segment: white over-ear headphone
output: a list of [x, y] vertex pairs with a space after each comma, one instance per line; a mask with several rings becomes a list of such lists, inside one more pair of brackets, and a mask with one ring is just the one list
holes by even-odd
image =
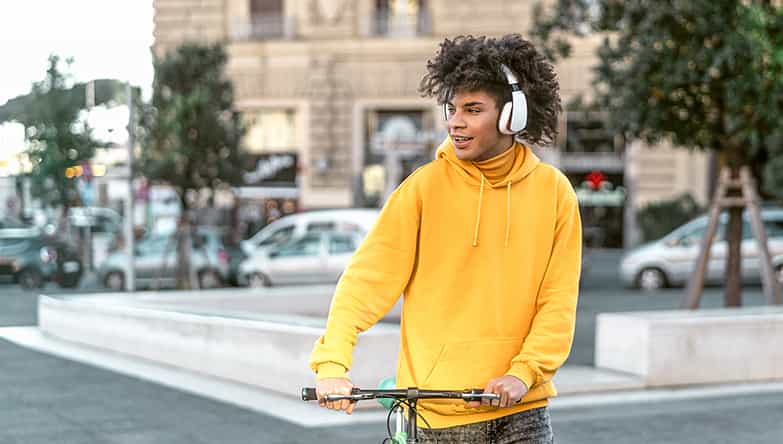
[[[526, 127], [527, 121], [527, 103], [525, 93], [520, 89], [518, 80], [516, 76], [505, 64], [501, 64], [501, 68], [512, 90], [512, 100], [505, 103], [501, 110], [498, 122], [498, 130], [503, 134], [513, 135], [519, 133]], [[448, 104], [444, 103], [443, 108], [444, 118], [447, 122], [449, 118]]]

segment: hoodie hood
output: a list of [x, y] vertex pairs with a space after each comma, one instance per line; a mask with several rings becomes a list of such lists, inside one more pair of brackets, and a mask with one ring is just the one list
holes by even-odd
[[465, 161], [456, 157], [455, 148], [449, 136], [448, 135], [438, 148], [436, 152], [436, 159], [445, 159], [468, 182], [475, 185], [480, 186], [482, 179], [487, 187], [494, 188], [506, 187], [509, 182], [513, 184], [522, 180], [526, 177], [540, 164], [540, 160], [531, 149], [520, 143], [515, 141], [511, 149], [517, 150], [515, 158], [514, 164], [505, 179], [492, 184], [485, 178], [478, 167], [471, 161]]
[[506, 188], [506, 226], [504, 242], [505, 247], [509, 246], [511, 220], [511, 209], [512, 201], [511, 197], [512, 185], [524, 179], [538, 166], [540, 160], [529, 148], [515, 140], [513, 145], [510, 149], [516, 150], [513, 166], [505, 178], [494, 183], [490, 183], [478, 167], [471, 161], [465, 161], [456, 157], [455, 148], [450, 137], [447, 137], [436, 151], [436, 159], [445, 159], [468, 183], [477, 185], [479, 189], [477, 207], [477, 213], [472, 244], [473, 248], [479, 246], [479, 232], [481, 220], [483, 197], [486, 188]]

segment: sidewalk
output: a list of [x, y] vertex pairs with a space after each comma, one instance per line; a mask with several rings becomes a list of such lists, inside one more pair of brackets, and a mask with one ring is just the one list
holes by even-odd
[[[43, 335], [34, 327], [0, 327], [0, 338], [26, 348], [110, 371], [265, 414], [277, 419], [306, 428], [384, 422], [387, 412], [374, 403], [365, 403], [351, 416], [340, 414], [319, 408], [312, 403], [305, 403], [297, 398], [298, 394], [284, 395], [248, 385], [197, 374], [183, 370], [96, 349], [72, 344]], [[559, 371], [555, 379], [560, 396], [551, 400], [551, 408], [556, 410], [628, 403], [639, 403], [708, 398], [766, 393], [783, 393], [783, 382], [702, 386], [670, 389], [643, 389], [641, 381], [631, 376], [584, 366], [566, 366]], [[29, 355], [41, 356], [28, 350]]]

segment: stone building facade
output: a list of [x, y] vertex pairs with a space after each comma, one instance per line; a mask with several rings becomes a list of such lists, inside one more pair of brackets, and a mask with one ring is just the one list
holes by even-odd
[[[298, 165], [295, 193], [301, 208], [338, 207], [375, 204], [412, 169], [431, 158], [432, 150], [445, 135], [445, 126], [435, 103], [416, 94], [428, 58], [432, 57], [443, 38], [460, 34], [497, 35], [515, 32], [525, 35], [531, 27], [534, 1], [486, 0], [479, 2], [459, 2], [443, 0], [155, 0], [155, 53], [160, 55], [186, 41], [222, 42], [229, 53], [228, 75], [235, 84], [237, 107], [246, 115], [249, 130], [244, 147], [260, 156], [295, 153]], [[599, 117], [566, 111], [562, 123], [562, 136], [555, 147], [540, 147], [541, 157], [561, 168], [580, 190], [586, 225], [604, 231], [600, 245], [618, 246], [636, 243], [633, 214], [642, 204], [688, 192], [704, 204], [706, 200], [708, 163], [705, 155], [664, 146], [652, 148], [620, 140], [602, 129]], [[557, 65], [564, 105], [579, 95], [589, 95], [594, 52], [601, 39], [597, 36], [576, 40], [572, 57]], [[608, 189], [590, 189], [588, 177], [604, 177]], [[264, 186], [248, 186], [246, 196], [264, 197]]]

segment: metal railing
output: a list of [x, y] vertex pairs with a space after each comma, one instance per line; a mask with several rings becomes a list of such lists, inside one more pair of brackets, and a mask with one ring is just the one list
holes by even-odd
[[264, 15], [256, 15], [249, 17], [243, 17], [235, 18], [232, 29], [232, 36], [234, 40], [256, 40], [279, 39], [294, 39], [296, 32], [296, 21], [294, 17], [277, 14], [266, 14]]
[[423, 9], [415, 14], [401, 14], [386, 10], [377, 10], [368, 18], [366, 27], [367, 34], [373, 36], [402, 37], [411, 37], [431, 34], [431, 28], [430, 15], [427, 10]]

